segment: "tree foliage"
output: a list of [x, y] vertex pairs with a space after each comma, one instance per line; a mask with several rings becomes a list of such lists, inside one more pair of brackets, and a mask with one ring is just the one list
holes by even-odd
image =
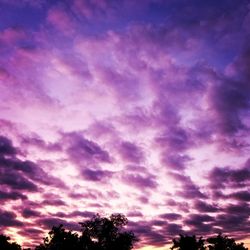
[[120, 214], [113, 214], [108, 218], [97, 215], [92, 218], [92, 219], [82, 223], [80, 223], [81, 227], [81, 235], [79, 235], [70, 231], [66, 231], [62, 225], [55, 227], [49, 232], [49, 236], [45, 238], [43, 243], [36, 247], [35, 250], [101, 250], [129, 250], [133, 248], [133, 243], [137, 240], [133, 233], [128, 231], [125, 231], [124, 228], [127, 224], [127, 220], [125, 216]]
[[[170, 248], [173, 250], [173, 249], [182, 250], [206, 250], [204, 249], [213, 250], [248, 250], [248, 248], [245, 248], [243, 243], [236, 243], [234, 239], [226, 236], [221, 235], [223, 234], [218, 234], [217, 236], [213, 237], [211, 237], [206, 240], [201, 237], [197, 239], [195, 235], [191, 236], [185, 235], [186, 236], [180, 234], [179, 239], [173, 239], [173, 246]], [[209, 243], [206, 246], [205, 242]]]
[[10, 243], [9, 240], [10, 242], [10, 237], [8, 237], [4, 235], [0, 235], [0, 249], [7, 250], [21, 250], [21, 246], [14, 242], [15, 243]]
[[173, 250], [173, 249], [182, 250], [205, 250], [205, 246], [204, 244], [205, 240], [200, 237], [198, 240], [195, 235], [191, 236], [184, 235], [180, 235], [179, 239], [173, 239], [173, 246], [170, 248]]
[[211, 245], [208, 245], [209, 250], [247, 250], [247, 248], [245, 248], [243, 243], [236, 243], [234, 239], [229, 237], [219, 234], [215, 237], [211, 237], [207, 239], [207, 242]]
[[[91, 219], [81, 223], [80, 222], [81, 230], [77, 233], [65, 229], [63, 225], [53, 226], [47, 237], [45, 237], [40, 245], [36, 246], [34, 250], [131, 250], [138, 239], [135, 236], [131, 231], [126, 230], [126, 226], [128, 221], [124, 215], [120, 214], [113, 214], [109, 217], [102, 217], [97, 214]], [[202, 236], [198, 238], [194, 235], [190, 236], [186, 235], [179, 235], [179, 238], [172, 240], [173, 244], [170, 250], [248, 250], [243, 243], [236, 243], [234, 239], [218, 234], [217, 236], [211, 237], [205, 240]], [[10, 242], [10, 238], [0, 234], [0, 250], [21, 250], [21, 246], [14, 242]], [[23, 250], [32, 250], [30, 248], [26, 249]]]
[[72, 250], [76, 250], [80, 249], [79, 246], [79, 238], [77, 234], [70, 231], [66, 231], [63, 226], [64, 225], [59, 225], [61, 226], [55, 227], [55, 225], [49, 233], [49, 236], [45, 238], [43, 244], [41, 244], [34, 249], [37, 250], [66, 250], [70, 249]]

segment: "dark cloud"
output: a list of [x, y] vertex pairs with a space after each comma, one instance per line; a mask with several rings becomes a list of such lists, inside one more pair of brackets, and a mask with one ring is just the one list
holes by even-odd
[[216, 191], [217, 190], [221, 190], [224, 188], [244, 188], [248, 186], [250, 177], [250, 171], [248, 167], [247, 166], [249, 161], [248, 160], [243, 168], [234, 169], [229, 167], [221, 167], [223, 168], [216, 167], [210, 172], [209, 177], [210, 183], [211, 181], [210, 187]]
[[77, 231], [81, 230], [80, 229], [80, 224], [79, 226], [78, 222], [70, 222], [66, 220], [55, 217], [43, 217], [45, 218], [41, 218], [37, 220], [36, 219], [36, 223], [40, 226], [47, 229], [51, 229], [54, 226], [64, 225], [67, 229]]
[[57, 199], [53, 198], [49, 199], [47, 199], [40, 203], [43, 205], [46, 205], [58, 207], [65, 206], [66, 204], [64, 201], [58, 198]]
[[77, 211], [69, 212], [71, 213], [60, 212], [52, 214], [50, 215], [53, 217], [57, 217], [61, 219], [69, 219], [76, 220], [76, 218], [79, 218], [77, 223], [87, 219], [91, 219], [95, 214], [94, 212], [88, 211], [81, 211], [75, 210]]
[[134, 186], [140, 189], [147, 188], [155, 189], [156, 188], [158, 184], [157, 184], [155, 176], [151, 175], [135, 174], [124, 174], [122, 178], [123, 182], [130, 186]]
[[229, 197], [234, 199], [236, 200], [249, 202], [250, 200], [250, 192], [248, 191], [241, 191], [237, 192], [234, 192], [229, 195]]
[[34, 210], [30, 208], [24, 208], [22, 211], [22, 216], [26, 218], [36, 217], [40, 217], [41, 216], [40, 212]]
[[174, 236], [179, 235], [179, 234], [184, 232], [181, 225], [173, 223], [169, 223], [168, 221], [162, 220], [162, 218], [157, 218], [147, 221], [143, 221], [141, 220], [137, 223], [133, 222], [129, 222], [129, 228], [131, 228], [135, 233], [137, 235], [140, 237], [140, 244], [144, 245], [145, 244], [151, 245], [156, 247], [159, 246], [159, 247], [164, 245], [170, 242]]
[[172, 221], [177, 220], [182, 218], [183, 217], [179, 214], [175, 213], [164, 213], [166, 214], [161, 214], [159, 217], [167, 221], [169, 220]]
[[187, 219], [185, 219], [185, 223], [189, 225], [190, 225], [203, 222], [209, 222], [214, 220], [214, 218], [208, 215], [204, 214], [205, 215], [201, 214], [189, 214]]
[[40, 244], [41, 243], [41, 239], [44, 235], [44, 231], [41, 229], [36, 228], [32, 227], [35, 225], [27, 225], [24, 227], [19, 228], [18, 233], [19, 234], [22, 236], [30, 239], [28, 243], [25, 244], [26, 247], [30, 247], [32, 249], [33, 246], [36, 246]]
[[164, 236], [161, 232], [157, 232], [157, 231], [153, 229], [154, 221], [144, 222], [146, 221], [141, 221], [137, 223], [131, 222], [129, 223], [129, 227], [136, 235], [140, 235], [141, 239], [141, 244], [147, 244], [155, 246], [161, 246], [166, 244], [167, 242], [165, 235]]
[[224, 211], [228, 213], [229, 214], [237, 216], [238, 215], [243, 215], [245, 217], [249, 216], [250, 214], [249, 204], [246, 202], [239, 202], [236, 204], [230, 204], [225, 207]]
[[176, 196], [180, 196], [186, 199], [203, 199], [207, 197], [206, 194], [202, 193], [200, 190], [199, 186], [194, 183], [189, 176], [186, 176], [186, 175], [173, 172], [169, 172], [168, 175], [171, 177], [181, 185], [181, 189], [176, 192]]
[[242, 116], [245, 112], [246, 115], [249, 109], [250, 105], [249, 98], [250, 100], [250, 87], [248, 83], [244, 82], [237, 81], [233, 81], [229, 79], [223, 79], [218, 85], [214, 85], [211, 94], [211, 104], [214, 108], [217, 115], [218, 127], [223, 133], [230, 134], [234, 134], [241, 130], [246, 130], [247, 128], [242, 121]]
[[23, 137], [21, 142], [22, 146], [27, 146], [29, 147], [33, 146], [45, 151], [49, 152], [53, 152], [60, 151], [62, 150], [61, 145], [58, 143], [49, 143], [43, 140], [43, 139], [36, 135], [37, 136], [27, 137]]
[[219, 209], [216, 205], [212, 204], [209, 204], [201, 200], [196, 200], [194, 203], [195, 210], [196, 208], [198, 212], [203, 213], [214, 213], [218, 211]]
[[181, 225], [173, 223], [169, 223], [163, 228], [166, 229], [166, 236], [168, 237], [166, 237], [168, 241], [171, 241], [172, 240], [174, 236], [181, 234], [185, 233], [184, 232], [184, 230], [183, 230]]
[[10, 227], [19, 227], [23, 226], [23, 223], [20, 221], [16, 219], [16, 214], [12, 212], [8, 212], [3, 210], [0, 210], [0, 222], [1, 226]]
[[34, 192], [38, 191], [38, 188], [36, 184], [35, 184], [31, 181], [18, 172], [13, 171], [9, 170], [7, 171], [9, 172], [1, 170], [0, 183], [1, 184], [11, 188], [15, 190], [24, 190], [32, 192]]
[[182, 128], [172, 128], [171, 130], [167, 131], [167, 133], [156, 140], [164, 147], [164, 146], [168, 146], [170, 149], [171, 147], [171, 151], [177, 151], [177, 152], [185, 149], [189, 146], [190, 142], [189, 141], [189, 136], [187, 132]]
[[178, 169], [180, 170], [185, 168], [187, 163], [192, 159], [189, 156], [181, 154], [169, 154], [167, 151], [164, 155], [164, 151], [162, 154], [162, 160], [161, 160], [164, 165], [166, 165], [167, 168]]
[[83, 177], [85, 180], [97, 182], [106, 181], [106, 180], [111, 178], [113, 174], [113, 172], [105, 170], [98, 169], [94, 169], [86, 168], [81, 171], [82, 178]]
[[0, 174], [1, 172], [0, 181], [1, 184], [7, 186], [16, 190], [24, 190], [32, 192], [38, 191], [38, 186], [39, 184], [55, 186], [62, 188], [65, 187], [64, 183], [58, 179], [45, 172], [42, 168], [32, 161], [19, 159], [18, 150], [12, 146], [12, 142], [5, 137], [1, 137], [2, 153], [3, 154], [0, 158]]
[[26, 200], [27, 198], [27, 196], [19, 192], [11, 191], [0, 191], [0, 200], [3, 202], [9, 200], [19, 200], [17, 199]]
[[101, 162], [110, 163], [111, 159], [108, 152], [100, 147], [97, 143], [94, 142], [83, 137], [83, 135], [77, 132], [69, 134], [65, 134], [63, 139], [67, 145], [67, 152], [71, 160], [77, 164], [77, 165], [82, 163], [80, 162], [86, 162], [97, 163]]
[[73, 218], [76, 217], [74, 216], [85, 218], [92, 218], [94, 215], [94, 213], [90, 211], [74, 211], [68, 215]]
[[119, 152], [122, 157], [123, 160], [127, 162], [134, 163], [141, 163], [139, 162], [143, 161], [144, 157], [142, 149], [137, 146], [136, 144], [126, 141], [122, 142], [121, 142], [119, 149]]
[[3, 136], [0, 136], [0, 155], [14, 155], [16, 154], [16, 150], [12, 144], [11, 140], [10, 140], [7, 138]]

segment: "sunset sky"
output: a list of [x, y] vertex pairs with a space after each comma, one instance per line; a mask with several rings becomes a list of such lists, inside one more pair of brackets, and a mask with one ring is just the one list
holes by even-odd
[[140, 239], [137, 249], [142, 247], [160, 249], [171, 242], [172, 238], [181, 233], [207, 236], [221, 232], [245, 242], [250, 242], [250, 29], [250, 0], [31, 0], [0, 0], [0, 231], [27, 247], [38, 244], [53, 225], [64, 224], [67, 229], [78, 230], [78, 222], [91, 218], [93, 214], [99, 213], [104, 216], [114, 213], [123, 213], [129, 220], [129, 227]]

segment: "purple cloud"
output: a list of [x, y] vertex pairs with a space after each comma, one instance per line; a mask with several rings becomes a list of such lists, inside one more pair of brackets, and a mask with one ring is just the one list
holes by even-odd
[[249, 69], [250, 56], [249, 43], [249, 7], [247, 1], [224, 0], [220, 1], [165, 1], [159, 0], [131, 1], [85, 0], [59, 1], [2, 0], [0, 4], [0, 124], [1, 128], [0, 145], [0, 199], [3, 204], [0, 213], [4, 231], [16, 232], [16, 238], [21, 235], [33, 247], [42, 233], [55, 223], [62, 223], [74, 228], [73, 223], [80, 218], [89, 218], [92, 213], [113, 213], [118, 208], [132, 220], [131, 228], [142, 239], [137, 248], [148, 246], [162, 247], [180, 233], [193, 233], [209, 235], [213, 232], [223, 231], [238, 238], [249, 237], [249, 141], [250, 78]]
[[151, 175], [131, 174], [133, 173], [129, 174], [124, 174], [122, 177], [123, 182], [130, 186], [131, 185], [136, 187], [140, 189], [147, 188], [155, 189], [157, 186], [158, 185], [155, 179], [155, 176]]
[[128, 142], [124, 141], [123, 143], [122, 141], [119, 149], [119, 153], [121, 154], [123, 160], [128, 162], [135, 163], [141, 163], [139, 162], [143, 161], [144, 157], [142, 150], [136, 145], [130, 142]]
[[69, 145], [67, 148], [67, 152], [69, 156], [74, 162], [79, 163], [82, 161], [85, 162], [91, 161], [92, 162], [103, 162], [110, 163], [111, 161], [110, 157], [107, 151], [104, 150], [96, 143], [86, 139], [79, 133], [71, 133], [73, 134], [66, 135], [66, 139], [64, 140], [68, 141]]
[[27, 208], [26, 208], [22, 210], [22, 216], [25, 218], [36, 217], [40, 217], [41, 215], [40, 213], [34, 210]]
[[3, 155], [14, 155], [16, 154], [16, 150], [13, 146], [11, 141], [7, 138], [3, 136], [0, 136], [0, 154]]
[[194, 204], [194, 206], [197, 210], [198, 212], [205, 213], [213, 213], [218, 211], [219, 209], [216, 205], [212, 204], [209, 204], [204, 201], [200, 200], [196, 200]]
[[23, 223], [20, 221], [16, 219], [16, 214], [12, 212], [8, 212], [3, 210], [0, 210], [0, 222], [2, 226], [7, 227], [19, 227], [23, 226]]
[[20, 199], [23, 200], [27, 199], [27, 196], [21, 193], [13, 191], [9, 192], [11, 191], [0, 191], [0, 201], [1, 199], [3, 203], [4, 202], [10, 200], [16, 200]]
[[177, 220], [182, 218], [183, 217], [179, 214], [175, 213], [164, 213], [166, 214], [161, 214], [160, 217], [161, 218], [168, 221], [168, 220], [172, 221]]
[[110, 171], [91, 169], [85, 168], [87, 169], [83, 169], [81, 172], [82, 177], [86, 180], [91, 181], [97, 182], [104, 181], [111, 178], [113, 173]]

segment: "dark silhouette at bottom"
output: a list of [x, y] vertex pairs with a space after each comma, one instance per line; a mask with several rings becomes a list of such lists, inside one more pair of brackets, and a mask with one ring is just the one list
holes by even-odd
[[[134, 243], [138, 240], [132, 231], [126, 231], [124, 227], [125, 227], [128, 221], [124, 215], [120, 214], [113, 214], [107, 218], [96, 215], [91, 219], [79, 224], [81, 225], [81, 233], [80, 235], [64, 228], [63, 225], [54, 226], [40, 245], [35, 247], [35, 250], [130, 250], [134, 247]], [[206, 240], [202, 237], [197, 238], [196, 236], [180, 235], [178, 239], [173, 239], [173, 244], [170, 250], [247, 250], [243, 243], [236, 243], [234, 239], [220, 234], [214, 237], [210, 237]], [[21, 246], [14, 242], [10, 242], [10, 238], [0, 234], [0, 250], [22, 250]], [[32, 250], [26, 248], [25, 250]]]
[[57, 227], [53, 227], [49, 233], [49, 237], [45, 238], [43, 243], [36, 247], [35, 250], [101, 250], [128, 250], [132, 249], [134, 243], [137, 239], [132, 232], [122, 230], [127, 223], [127, 220], [125, 216], [120, 214], [112, 214], [109, 218], [101, 217], [98, 215], [94, 216], [91, 220], [81, 223], [81, 237], [77, 233], [73, 233], [70, 231], [66, 231], [62, 225]]
[[[176, 250], [206, 250], [204, 249], [213, 250], [248, 250], [248, 248], [244, 247], [244, 243], [236, 243], [234, 239], [226, 236], [221, 235], [223, 234], [218, 234], [217, 236], [213, 237], [211, 237], [206, 240], [201, 237], [197, 239], [195, 235], [191, 236], [185, 235], [181, 235], [180, 234], [179, 239], [173, 239], [173, 245], [170, 250], [178, 249]], [[205, 242], [207, 242], [206, 246]]]

